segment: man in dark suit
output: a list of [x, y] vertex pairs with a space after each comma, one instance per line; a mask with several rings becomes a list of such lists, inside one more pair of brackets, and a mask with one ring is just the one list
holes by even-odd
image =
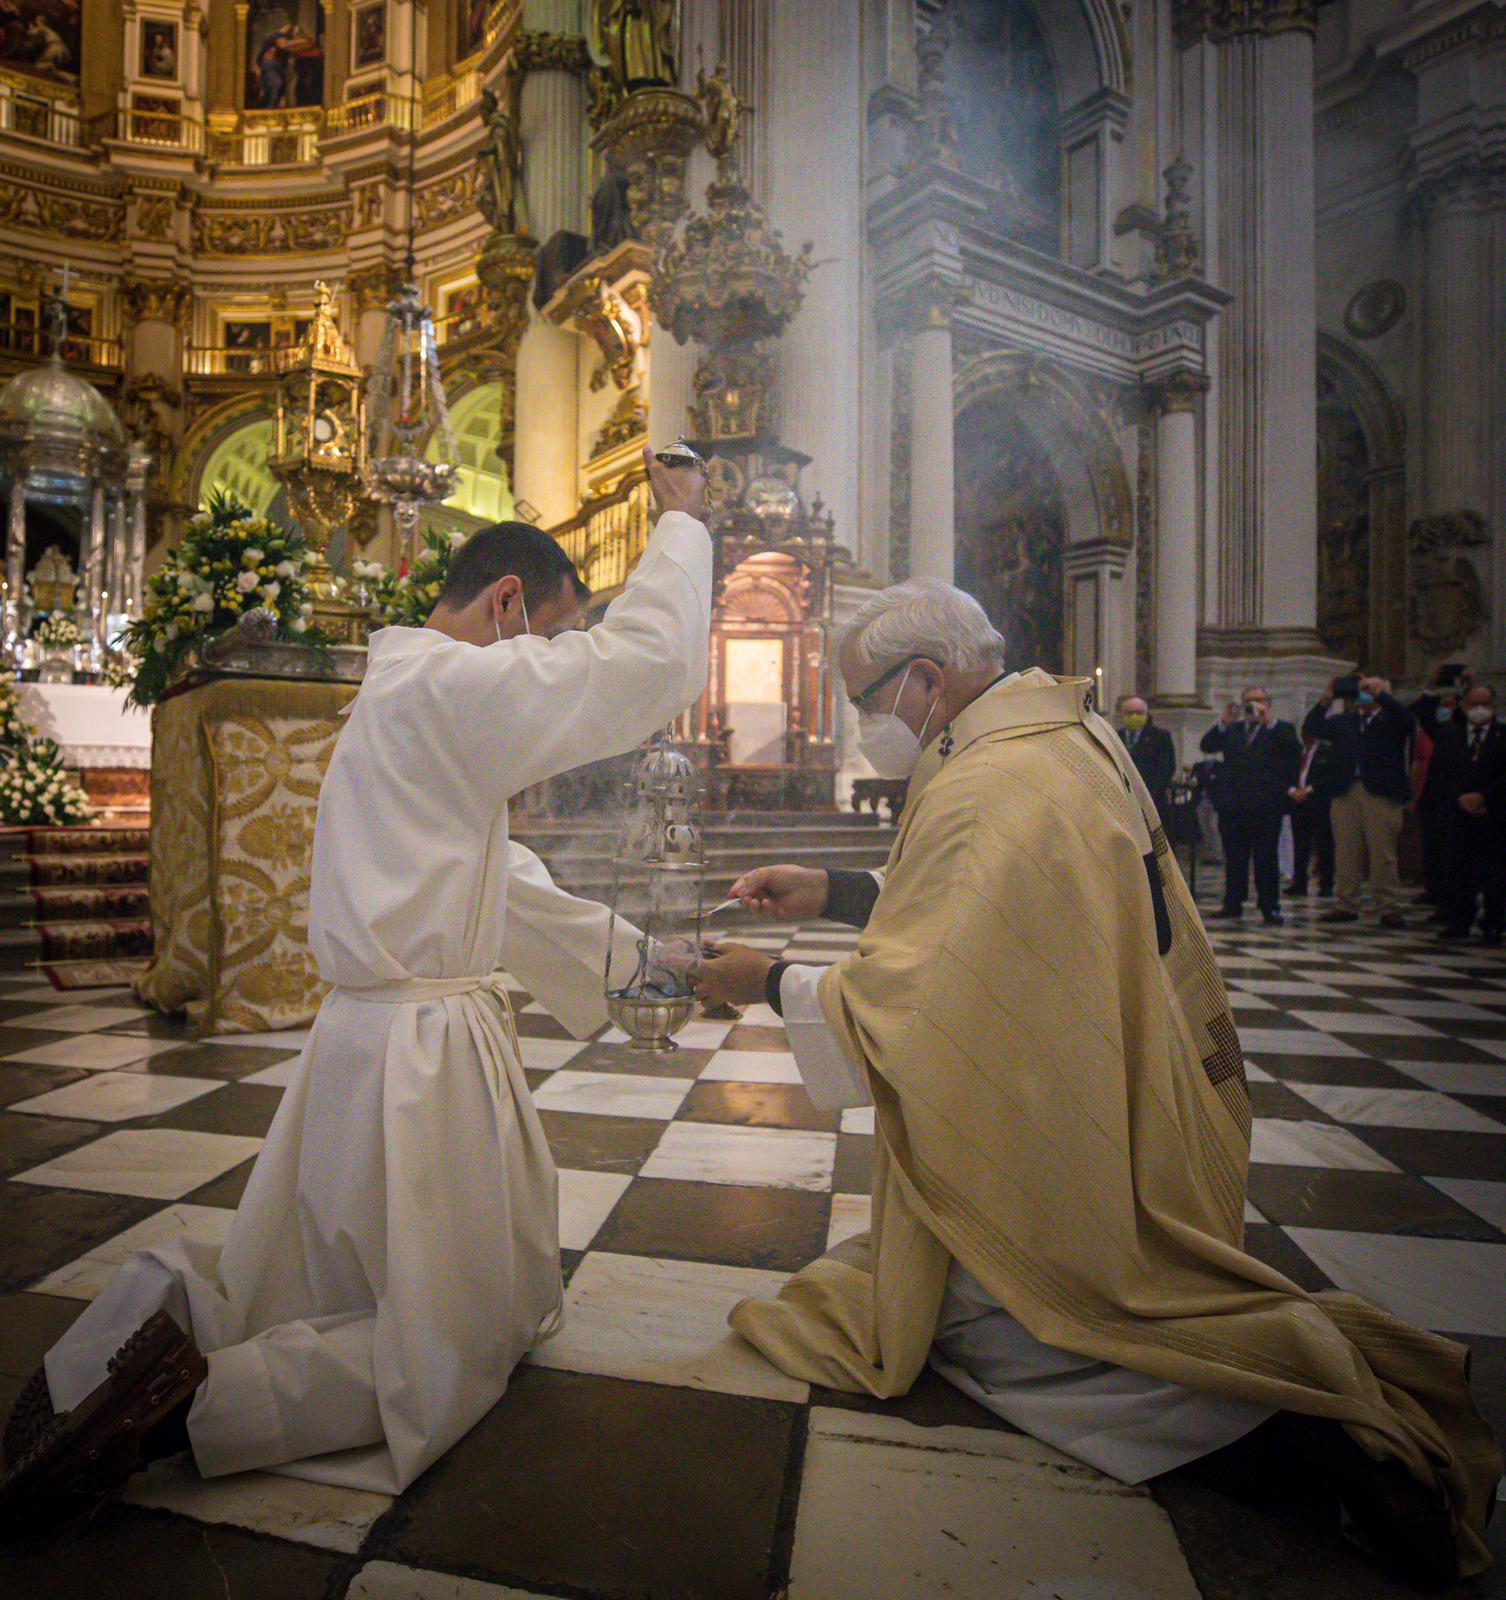
[[1253, 859], [1257, 900], [1267, 924], [1281, 924], [1278, 854], [1281, 821], [1301, 763], [1302, 745], [1292, 724], [1272, 719], [1269, 696], [1263, 688], [1246, 689], [1241, 706], [1227, 705], [1219, 722], [1199, 743], [1203, 752], [1223, 756], [1216, 801], [1225, 858], [1225, 898], [1217, 917], [1241, 917]]
[[1506, 923], [1506, 730], [1495, 718], [1494, 692], [1484, 685], [1472, 687], [1463, 699], [1463, 718], [1438, 729], [1433, 760], [1440, 788], [1450, 807], [1445, 843], [1444, 903], [1447, 916], [1440, 938], [1467, 939], [1479, 908], [1482, 940], [1499, 946]]
[[1421, 737], [1415, 739], [1413, 760], [1414, 790], [1422, 846], [1424, 899], [1433, 906], [1432, 921], [1444, 924], [1448, 919], [1446, 884], [1449, 865], [1447, 851], [1456, 803], [1445, 791], [1443, 767], [1434, 757], [1442, 729], [1463, 718], [1460, 699], [1473, 685], [1473, 673], [1452, 663], [1437, 672], [1429, 689], [1408, 704]]
[[1168, 807], [1169, 790], [1177, 768], [1175, 747], [1170, 733], [1155, 725], [1144, 697], [1129, 694], [1120, 703], [1120, 734], [1164, 822]]
[[1396, 855], [1406, 803], [1412, 798], [1407, 749], [1414, 722], [1410, 712], [1391, 695], [1389, 682], [1376, 676], [1334, 680], [1304, 720], [1302, 735], [1331, 744], [1334, 758], [1332, 817], [1336, 857], [1336, 907], [1322, 916], [1324, 922], [1353, 922], [1359, 917], [1361, 884], [1367, 874], [1383, 927], [1406, 926], [1399, 906], [1400, 882]]
[[1334, 886], [1335, 854], [1330, 812], [1332, 798], [1333, 760], [1331, 747], [1315, 739], [1303, 739], [1304, 749], [1296, 781], [1289, 791], [1289, 813], [1292, 824], [1294, 853], [1291, 895], [1305, 897], [1309, 892], [1309, 865], [1315, 855], [1319, 896], [1331, 897]]

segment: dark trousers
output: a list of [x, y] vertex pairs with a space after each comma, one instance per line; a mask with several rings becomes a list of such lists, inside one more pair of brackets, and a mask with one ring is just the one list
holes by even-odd
[[1220, 832], [1225, 858], [1224, 908], [1237, 911], [1242, 908], [1247, 894], [1250, 868], [1253, 861], [1257, 901], [1262, 911], [1273, 912], [1279, 909], [1279, 879], [1278, 849], [1282, 811], [1268, 812], [1226, 811], [1220, 814]]
[[1449, 927], [1464, 932], [1469, 930], [1479, 909], [1483, 933], [1499, 934], [1506, 930], [1506, 833], [1498, 819], [1477, 817], [1461, 812], [1447, 833], [1446, 905]]
[[1306, 894], [1308, 889], [1310, 860], [1316, 855], [1317, 878], [1322, 893], [1331, 894], [1334, 886], [1335, 848], [1328, 799], [1313, 797], [1293, 807], [1291, 813], [1294, 849], [1293, 894]]
[[1447, 908], [1446, 886], [1449, 869], [1448, 827], [1450, 820], [1450, 801], [1426, 798], [1418, 802], [1417, 811], [1422, 849], [1424, 894], [1427, 901], [1436, 907]]

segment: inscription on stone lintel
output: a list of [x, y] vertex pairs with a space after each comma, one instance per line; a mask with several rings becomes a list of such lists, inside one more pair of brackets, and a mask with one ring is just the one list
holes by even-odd
[[1202, 348], [1202, 329], [1197, 322], [1188, 318], [1158, 325], [1138, 334], [1098, 322], [1077, 312], [1038, 299], [1006, 285], [968, 279], [968, 295], [976, 304], [993, 306], [1015, 320], [1131, 361], [1177, 346], [1198, 350]]

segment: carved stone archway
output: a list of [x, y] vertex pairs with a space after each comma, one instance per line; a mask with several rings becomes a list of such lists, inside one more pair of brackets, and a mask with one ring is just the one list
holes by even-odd
[[[1344, 408], [1362, 436], [1365, 456], [1355, 510], [1364, 520], [1364, 640], [1368, 659], [1360, 664], [1394, 677], [1407, 672], [1407, 549], [1405, 511], [1405, 420], [1385, 378], [1368, 358], [1341, 338], [1320, 331], [1317, 358], [1320, 416], [1324, 394]], [[1318, 539], [1342, 544], [1343, 530], [1323, 527], [1324, 505], [1320, 494]], [[1329, 560], [1342, 559], [1342, 550], [1330, 553]], [[1324, 565], [1323, 547], [1320, 543], [1320, 571]]]

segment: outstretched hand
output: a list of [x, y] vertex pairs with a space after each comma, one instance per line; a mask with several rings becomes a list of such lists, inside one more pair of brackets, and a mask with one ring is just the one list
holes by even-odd
[[765, 981], [774, 962], [767, 954], [742, 945], [727, 944], [704, 947], [702, 960], [694, 981], [694, 994], [707, 1006], [723, 1005], [746, 1006], [763, 1000]]
[[657, 459], [652, 448], [645, 445], [643, 451], [650, 487], [660, 513], [681, 511], [699, 520], [704, 518], [707, 487], [706, 473], [696, 466], [667, 467]]
[[730, 897], [739, 900], [744, 908], [766, 917], [782, 920], [804, 920], [818, 917], [825, 911], [829, 890], [829, 878], [825, 870], [791, 865], [776, 865], [754, 869], [738, 878], [730, 888]]

